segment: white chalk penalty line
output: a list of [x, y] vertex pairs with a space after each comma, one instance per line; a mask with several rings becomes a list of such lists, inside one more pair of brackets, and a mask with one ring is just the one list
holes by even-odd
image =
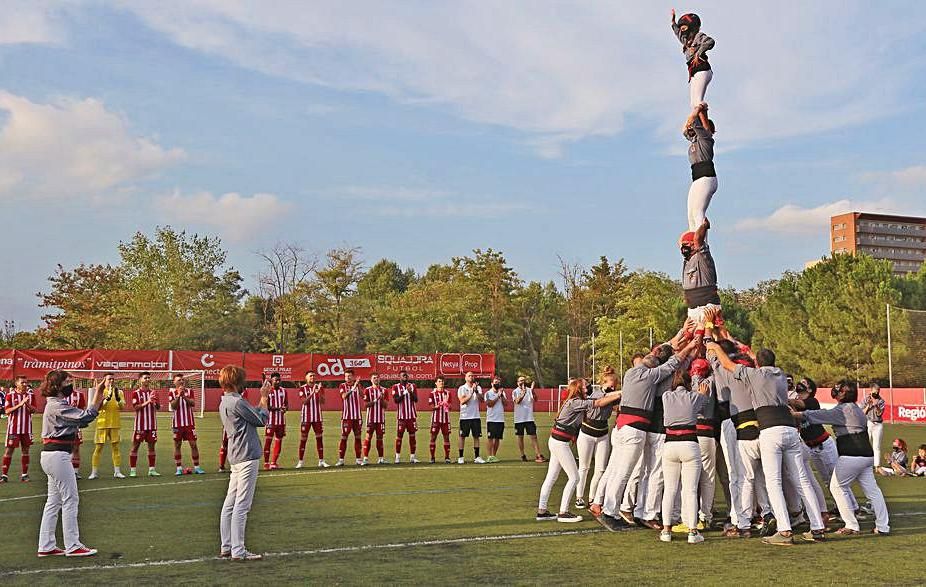
[[[438, 546], [493, 541], [521, 540], [550, 537], [573, 536], [600, 533], [602, 528], [581, 530], [527, 533], [503, 535], [469, 537], [449, 539], [440, 539], [399, 543], [373, 544], [325, 548], [297, 551], [265, 553], [264, 556], [270, 558], [278, 558], [324, 554], [350, 553], [380, 550], [388, 550], [415, 547]], [[18, 576], [79, 571], [97, 571], [144, 568], [201, 563], [218, 559], [213, 556], [185, 559], [150, 561], [117, 565], [99, 565], [62, 567], [41, 569], [21, 570], [0, 573], [0, 577]]]
[[[337, 468], [333, 470], [318, 469], [265, 474], [258, 476], [258, 481], [293, 476], [346, 474], [351, 473], [371, 474], [369, 472], [396, 472], [417, 473], [435, 471], [443, 471], [460, 468], [460, 465], [448, 465], [416, 467], [373, 465], [362, 467], [356, 466]], [[86, 493], [147, 488], [216, 482], [227, 482], [229, 474], [215, 474], [215, 476], [205, 479], [201, 479], [167, 482], [161, 482], [135, 485], [131, 484], [83, 489], [78, 490], [80, 494]], [[4, 498], [0, 498], [0, 503], [47, 498], [47, 493]], [[529, 470], [528, 468], [517, 465], [492, 465], [480, 470], [517, 469]], [[466, 469], [471, 470], [472, 466]]]

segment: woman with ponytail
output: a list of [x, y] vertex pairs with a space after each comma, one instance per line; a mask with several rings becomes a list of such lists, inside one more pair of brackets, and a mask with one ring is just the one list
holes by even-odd
[[[586, 507], [585, 493], [589, 470], [594, 459], [595, 469], [588, 488], [588, 495], [594, 496], [608, 463], [610, 452], [609, 426], [608, 421], [614, 405], [608, 405], [603, 407], [593, 407], [587, 410], [582, 422], [576, 442], [578, 457], [578, 464], [579, 479], [576, 492], [576, 507], [582, 509]], [[615, 390], [617, 386], [617, 375], [613, 367], [605, 366], [600, 379], [602, 391], [596, 391], [589, 395], [589, 399], [598, 399], [607, 393]]]
[[[71, 453], [80, 428], [84, 428], [97, 418], [102, 403], [104, 382], [100, 382], [97, 386], [89, 407], [85, 410], [70, 405], [69, 398], [73, 390], [71, 376], [65, 371], [55, 370], [47, 373], [39, 391], [47, 400], [43, 415], [41, 467], [48, 477], [48, 494], [41, 522], [37, 557], [56, 556], [83, 557], [96, 555], [97, 550], [84, 546], [79, 540], [78, 515], [79, 497], [75, 471], [71, 462]], [[65, 549], [57, 547], [56, 531], [59, 514], [61, 514]]]
[[[580, 426], [588, 410], [595, 407], [602, 408], [614, 403], [620, 399], [620, 392], [612, 391], [597, 399], [588, 399], [585, 380], [581, 379], [571, 379], [567, 387], [567, 396], [556, 416], [549, 440], [550, 457], [547, 475], [541, 489], [536, 520], [541, 521], [556, 520], [560, 522], [579, 522], [583, 518], [568, 511], [569, 505], [578, 480], [577, 465], [569, 444], [575, 441], [579, 433]], [[561, 471], [565, 471], [568, 479], [563, 491], [558, 515], [548, 511], [547, 504], [554, 485]]]

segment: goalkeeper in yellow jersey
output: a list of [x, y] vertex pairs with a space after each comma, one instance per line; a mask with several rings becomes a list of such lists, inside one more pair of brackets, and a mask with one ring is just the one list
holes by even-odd
[[103, 402], [97, 420], [94, 450], [92, 456], [92, 470], [88, 479], [95, 479], [99, 477], [98, 470], [104, 446], [110, 443], [115, 478], [120, 479], [126, 478], [120, 469], [121, 459], [120, 448], [121, 410], [125, 405], [125, 397], [123, 392], [116, 387], [113, 374], [109, 373], [104, 376]]

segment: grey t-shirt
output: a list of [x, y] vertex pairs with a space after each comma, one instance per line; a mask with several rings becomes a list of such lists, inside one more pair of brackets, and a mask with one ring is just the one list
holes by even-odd
[[687, 140], [691, 143], [688, 149], [688, 154], [690, 165], [706, 162], [713, 162], [714, 152], [714, 139], [711, 133], [702, 124], [699, 118], [695, 118], [693, 126], [685, 130], [683, 134]]
[[[595, 407], [594, 405], [588, 408], [586, 414], [585, 419], [592, 421], [600, 421], [609, 419], [613, 409], [614, 404], [609, 404], [603, 407]], [[606, 390], [598, 389], [600, 390], [595, 390], [589, 395], [589, 399], [598, 399], [604, 396]]]
[[580, 426], [585, 415], [588, 409], [594, 406], [594, 400], [575, 397], [563, 403], [559, 413], [556, 418], [556, 423], [568, 428], [576, 429]]
[[690, 257], [683, 262], [682, 284], [683, 290], [692, 290], [711, 286], [716, 287], [717, 281], [717, 276], [715, 264], [709, 247], [707, 243], [703, 243], [700, 248], [692, 253]]
[[628, 407], [652, 412], [654, 401], [659, 385], [669, 378], [680, 365], [680, 361], [676, 356], [672, 356], [666, 363], [651, 369], [643, 364], [628, 369], [623, 379], [621, 402], [622, 409]]
[[853, 402], [840, 403], [830, 409], [807, 410], [803, 412], [804, 419], [811, 424], [831, 424], [836, 437], [867, 431], [867, 419], [861, 408]]
[[697, 419], [697, 415], [706, 401], [706, 397], [698, 393], [688, 390], [683, 387], [678, 387], [674, 390], [665, 392], [662, 396], [663, 408], [663, 419], [665, 427], [676, 426], [689, 426], [694, 427]]
[[753, 407], [756, 409], [768, 406], [788, 406], [787, 389], [787, 381], [783, 372], [777, 367], [765, 366], [757, 368], [748, 367], [744, 365], [737, 365], [733, 377], [744, 384], [751, 394]]
[[86, 411], [70, 405], [68, 398], [56, 397], [49, 397], [43, 413], [42, 438], [50, 439], [69, 437], [76, 435], [79, 429], [85, 427], [98, 417], [98, 410], [91, 405]]
[[721, 364], [718, 358], [713, 354], [709, 357], [712, 367], [715, 386], [718, 391], [718, 400], [729, 402], [729, 406], [731, 415], [735, 416], [740, 413], [754, 410], [752, 396], [744, 382], [735, 378], [733, 373], [725, 369]]
[[228, 463], [233, 465], [261, 458], [262, 449], [258, 434], [257, 428], [265, 426], [269, 418], [269, 411], [252, 406], [237, 393], [227, 393], [222, 396], [219, 409], [222, 426], [228, 437]]

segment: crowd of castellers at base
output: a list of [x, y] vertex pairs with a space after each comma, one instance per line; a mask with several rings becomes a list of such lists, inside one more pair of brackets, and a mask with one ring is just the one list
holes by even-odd
[[[672, 542], [673, 532], [687, 535], [688, 544], [704, 543], [703, 529], [722, 528], [724, 538], [749, 539], [756, 531], [767, 545], [791, 546], [797, 537], [808, 542], [825, 542], [828, 533], [850, 537], [860, 534], [859, 516], [875, 516], [874, 536], [890, 534], [888, 510], [875, 478], [875, 450], [868, 433], [870, 410], [859, 407], [856, 383], [842, 380], [830, 391], [836, 407], [821, 409], [814, 380], [804, 376], [797, 385], [777, 365], [773, 349], [753, 350], [733, 338], [724, 326], [715, 263], [706, 239], [711, 225], [705, 214], [718, 186], [714, 160], [714, 122], [709, 118], [705, 94], [713, 75], [707, 54], [716, 42], [702, 31], [700, 17], [687, 13], [677, 20], [673, 9], [671, 25], [688, 63], [690, 113], [683, 127], [692, 175], [687, 204], [688, 228], [677, 241], [683, 260], [681, 280], [689, 317], [672, 339], [632, 358], [632, 365], [620, 379], [610, 366], [600, 376], [601, 391], [591, 392], [589, 382], [579, 378], [568, 382], [568, 394], [556, 416], [549, 439], [550, 463], [539, 495], [537, 521], [581, 522], [583, 517], [568, 510], [576, 494], [575, 508], [588, 510], [605, 529], [614, 532], [638, 528], [658, 531], [659, 541]], [[548, 500], [561, 471], [568, 476], [557, 514], [548, 510]], [[717, 483], [725, 496], [730, 518], [718, 520], [713, 509]], [[830, 508], [812, 468], [825, 480], [836, 508]], [[851, 487], [857, 482], [869, 502], [864, 507], [857, 503]], [[844, 525], [834, 531], [827, 527], [840, 519]], [[809, 530], [796, 535], [794, 529], [802, 525]], [[613, 429], [609, 424], [611, 413], [617, 413]], [[575, 443], [579, 462], [571, 450]]]

